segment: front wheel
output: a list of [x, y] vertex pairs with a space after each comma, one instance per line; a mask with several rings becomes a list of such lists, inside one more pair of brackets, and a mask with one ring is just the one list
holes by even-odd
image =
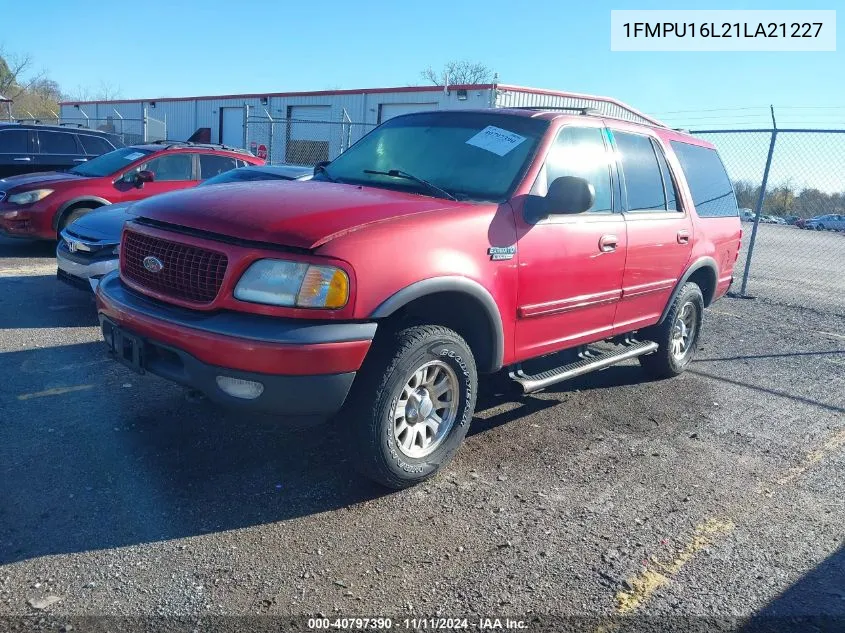
[[704, 306], [703, 296], [698, 285], [689, 281], [681, 288], [663, 322], [644, 331], [642, 337], [657, 343], [659, 347], [654, 353], [639, 357], [639, 361], [646, 373], [655, 378], [666, 378], [676, 376], [683, 372], [692, 360], [696, 349], [701, 328]]
[[379, 483], [397, 489], [414, 485], [432, 476], [452, 459], [466, 434], [474, 411], [478, 385], [477, 371], [472, 353], [464, 339], [455, 332], [442, 326], [422, 325], [400, 330], [375, 343], [356, 380], [348, 409], [341, 417], [341, 424], [348, 425], [352, 435], [355, 458], [363, 474]]

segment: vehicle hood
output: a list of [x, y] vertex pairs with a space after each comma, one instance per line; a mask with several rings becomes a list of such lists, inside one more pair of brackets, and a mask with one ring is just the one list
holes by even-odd
[[71, 224], [67, 230], [75, 236], [80, 238], [99, 241], [107, 241], [115, 244], [119, 243], [124, 222], [137, 216], [133, 211], [134, 202], [127, 203], [119, 203], [99, 208], [83, 216]]
[[0, 190], [9, 191], [14, 188], [22, 186], [30, 190], [34, 186], [52, 184], [60, 184], [87, 179], [89, 177], [63, 172], [52, 171], [50, 172], [40, 172], [30, 173], [6, 177], [0, 180]]
[[239, 238], [301, 248], [314, 249], [334, 238], [375, 223], [416, 214], [458, 207], [468, 204], [389, 190], [316, 181], [263, 181], [194, 188], [152, 197], [136, 204], [133, 210], [140, 217]]

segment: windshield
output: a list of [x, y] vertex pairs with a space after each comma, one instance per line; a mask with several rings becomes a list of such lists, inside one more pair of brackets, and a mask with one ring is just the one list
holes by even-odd
[[[502, 201], [508, 198], [527, 168], [548, 125], [547, 121], [493, 112], [427, 112], [396, 117], [375, 129], [329, 164], [315, 179], [395, 189], [435, 196], [433, 189], [418, 181], [422, 179], [461, 200]], [[387, 174], [366, 173], [375, 171], [399, 171], [416, 179]]]
[[204, 181], [200, 186], [214, 185], [227, 183], [269, 180], [289, 180], [293, 179], [284, 175], [254, 169], [245, 168], [241, 169], [236, 169], [221, 173]]
[[133, 147], [118, 149], [95, 158], [79, 165], [69, 170], [70, 173], [84, 176], [97, 177], [109, 176], [120, 170], [135, 161], [149, 154], [154, 153], [150, 150]]

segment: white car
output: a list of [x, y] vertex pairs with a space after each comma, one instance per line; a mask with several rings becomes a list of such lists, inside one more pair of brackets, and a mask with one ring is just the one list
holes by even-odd
[[829, 214], [825, 215], [819, 216], [810, 219], [805, 222], [805, 228], [819, 230], [830, 230], [845, 231], [845, 215], [835, 214]]

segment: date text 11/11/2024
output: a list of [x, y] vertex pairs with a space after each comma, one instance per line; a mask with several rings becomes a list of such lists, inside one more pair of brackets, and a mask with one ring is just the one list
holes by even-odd
[[823, 22], [761, 23], [754, 24], [738, 22], [732, 23], [661, 22], [654, 23], [646, 22], [623, 23], [625, 37], [664, 38], [672, 37], [683, 38], [687, 37], [720, 38], [818, 38], [823, 28]]

